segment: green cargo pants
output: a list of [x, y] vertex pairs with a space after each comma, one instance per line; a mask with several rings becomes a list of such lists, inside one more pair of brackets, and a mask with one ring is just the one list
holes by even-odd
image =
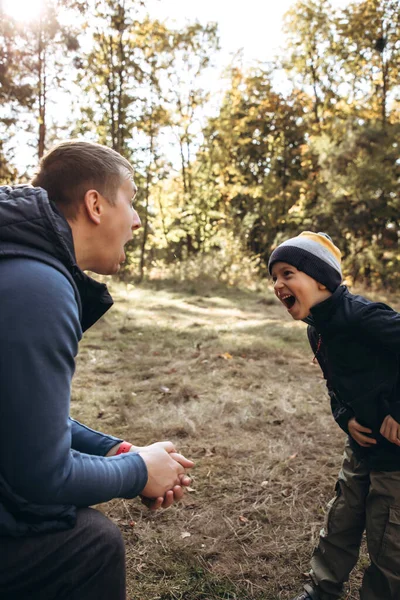
[[344, 459], [336, 486], [336, 496], [328, 505], [326, 528], [321, 531], [319, 543], [314, 552], [311, 563], [312, 570], [311, 576], [322, 600], [331, 600], [340, 598], [343, 586], [357, 562], [364, 528], [366, 533], [370, 564], [365, 572], [360, 593], [360, 600], [400, 600], [400, 471], [390, 472], [382, 472], [370, 471], [365, 463], [357, 459], [347, 443], [345, 450]]

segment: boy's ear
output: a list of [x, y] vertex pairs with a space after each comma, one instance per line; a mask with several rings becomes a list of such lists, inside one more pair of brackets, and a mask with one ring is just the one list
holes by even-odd
[[92, 189], [86, 192], [84, 198], [84, 207], [87, 215], [90, 221], [97, 225], [101, 224], [100, 223], [103, 209], [102, 202], [102, 196], [96, 190]]
[[317, 282], [318, 284], [318, 289], [322, 291], [325, 290], [327, 290], [327, 287], [319, 282]]

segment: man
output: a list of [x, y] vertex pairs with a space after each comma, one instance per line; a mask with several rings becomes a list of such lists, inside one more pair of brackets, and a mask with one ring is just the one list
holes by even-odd
[[140, 448], [120, 439], [94, 431], [69, 418], [70, 393], [79, 341], [83, 333], [111, 307], [112, 300], [106, 288], [83, 273], [86, 269], [101, 274], [115, 274], [125, 259], [124, 246], [142, 223], [132, 205], [136, 192], [130, 163], [111, 149], [93, 143], [72, 141], [58, 145], [43, 158], [31, 186], [0, 187], [0, 598], [4, 600], [125, 599], [124, 545], [119, 531], [102, 513], [86, 507], [118, 497], [131, 498], [140, 495], [151, 508], [167, 507], [182, 497], [183, 487], [190, 482], [184, 471], [194, 464], [178, 453], [171, 442], [163, 442]]

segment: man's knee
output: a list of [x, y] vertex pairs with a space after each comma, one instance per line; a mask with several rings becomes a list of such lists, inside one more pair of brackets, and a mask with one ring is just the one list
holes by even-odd
[[109, 552], [117, 558], [119, 557], [123, 561], [125, 558], [125, 546], [123, 538], [120, 529], [112, 522], [107, 518], [103, 528], [103, 543], [105, 547], [105, 550]]
[[125, 561], [125, 546], [120, 529], [108, 518], [101, 513], [90, 508], [91, 512], [90, 525], [94, 538], [93, 543], [97, 552], [101, 553], [110, 560], [121, 561]]

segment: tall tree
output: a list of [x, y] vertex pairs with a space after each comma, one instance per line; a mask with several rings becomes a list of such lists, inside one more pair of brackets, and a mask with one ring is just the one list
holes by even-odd
[[143, 279], [145, 272], [146, 254], [150, 228], [150, 207], [154, 188], [166, 175], [165, 162], [162, 158], [159, 140], [160, 132], [170, 125], [170, 113], [167, 107], [162, 85], [163, 76], [168, 70], [174, 59], [174, 47], [171, 41], [173, 37], [166, 25], [146, 17], [142, 22], [139, 30], [136, 34], [136, 46], [141, 49], [143, 56], [143, 67], [144, 91], [141, 95], [140, 110], [136, 125], [140, 136], [144, 141], [141, 151], [141, 156], [139, 169], [142, 170], [144, 183], [142, 196], [143, 200], [143, 228], [141, 241], [139, 271], [139, 281]]
[[[62, 25], [59, 19], [60, 10], [82, 10], [83, 4], [76, 0], [44, 0], [40, 11], [37, 16], [26, 23], [20, 23], [11, 17], [1, 13], [0, 35], [2, 40], [0, 55], [2, 67], [0, 76], [2, 80], [0, 100], [8, 125], [16, 122], [18, 116], [23, 117], [24, 125], [28, 130], [36, 131], [34, 144], [39, 158], [43, 155], [46, 144], [49, 95], [60, 94], [60, 85], [66, 70], [70, 65], [70, 54], [66, 56], [65, 49], [71, 54], [78, 49], [77, 33], [71, 28]], [[29, 114], [25, 111], [29, 107]], [[19, 127], [23, 124], [19, 121]]]
[[326, 127], [336, 104], [340, 96], [337, 72], [340, 66], [336, 60], [332, 60], [337, 44], [336, 23], [336, 13], [333, 8], [330, 0], [298, 0], [285, 16], [285, 27], [288, 50], [288, 58], [284, 61], [284, 65], [293, 78], [294, 87], [302, 89], [313, 98], [312, 113], [312, 121], [314, 131], [319, 132]]
[[172, 130], [179, 145], [182, 189], [180, 196], [181, 213], [180, 224], [181, 229], [186, 231], [186, 248], [189, 253], [200, 250], [202, 243], [202, 231], [201, 214], [193, 209], [195, 200], [194, 193], [193, 164], [201, 139], [201, 124], [204, 108], [209, 98], [210, 93], [204, 85], [206, 70], [212, 66], [214, 54], [219, 50], [219, 42], [216, 22], [203, 25], [197, 22], [186, 27], [182, 30], [175, 32], [173, 40], [174, 59], [168, 72], [168, 78], [169, 82], [167, 96], [169, 103], [173, 108], [172, 113]]
[[301, 96], [291, 95], [286, 98], [273, 89], [272, 74], [269, 70], [257, 69], [244, 74], [239, 68], [233, 68], [231, 78], [232, 84], [225, 96], [219, 116], [211, 119], [206, 131], [209, 154], [212, 158], [214, 178], [224, 204], [227, 221], [248, 246], [265, 261], [271, 245], [279, 231], [288, 227], [288, 223], [295, 219], [297, 203], [301, 201], [307, 175], [304, 167], [303, 150], [305, 142], [305, 110]]
[[109, 145], [118, 152], [128, 156], [132, 153], [131, 142], [135, 125], [137, 107], [140, 93], [138, 87], [143, 84], [144, 74], [142, 67], [142, 52], [136, 45], [136, 31], [141, 28], [138, 20], [139, 0], [96, 0], [86, 26], [92, 38], [92, 46], [87, 54], [81, 56], [78, 83], [85, 92], [85, 99], [89, 100], [88, 104], [82, 106], [83, 117], [79, 123], [78, 129], [81, 133], [89, 132], [101, 142]]
[[344, 59], [342, 65], [347, 76], [352, 78], [354, 92], [352, 101], [358, 104], [360, 117], [370, 120], [379, 120], [384, 128], [388, 120], [394, 96], [400, 89], [400, 8], [398, 0], [358, 0], [350, 4], [344, 9], [338, 22], [338, 30], [339, 40], [338, 49]]

